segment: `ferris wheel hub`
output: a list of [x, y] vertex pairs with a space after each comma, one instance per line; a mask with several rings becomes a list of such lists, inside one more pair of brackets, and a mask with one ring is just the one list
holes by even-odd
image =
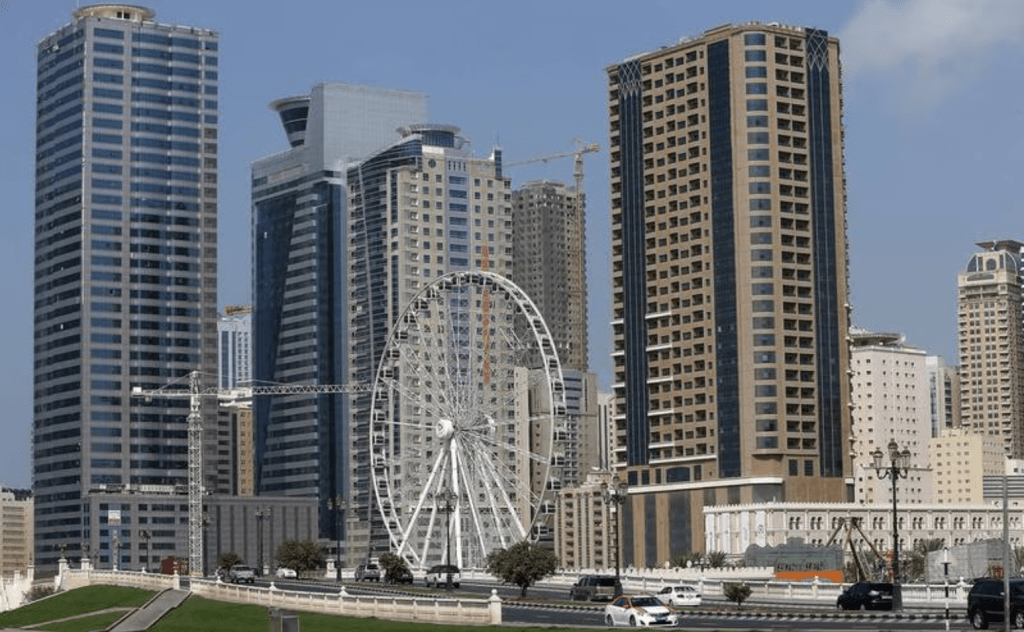
[[451, 419], [444, 418], [439, 419], [435, 428], [436, 435], [440, 438], [443, 439], [450, 437], [454, 432], [454, 425]]

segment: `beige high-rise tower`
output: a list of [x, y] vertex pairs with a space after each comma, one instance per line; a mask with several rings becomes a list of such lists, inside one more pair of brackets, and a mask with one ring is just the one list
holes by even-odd
[[587, 285], [585, 255], [585, 212], [583, 206], [584, 197], [574, 188], [557, 181], [533, 181], [524, 184], [511, 195], [514, 238], [512, 278], [537, 304], [550, 330], [563, 367], [583, 371], [588, 369]]
[[1020, 275], [1022, 243], [1011, 239], [977, 243], [982, 250], [972, 256], [965, 270], [958, 277], [958, 338], [961, 379], [961, 424], [976, 432], [997, 437], [1005, 443], [1006, 453], [1010, 458], [1024, 458], [1024, 310]]
[[660, 566], [676, 555], [705, 549], [703, 506], [778, 501], [845, 501], [851, 494], [847, 258], [839, 42], [821, 30], [749, 23], [720, 27], [654, 52], [638, 55], [608, 68], [610, 139], [616, 436], [612, 465], [630, 486], [622, 517], [623, 565]]

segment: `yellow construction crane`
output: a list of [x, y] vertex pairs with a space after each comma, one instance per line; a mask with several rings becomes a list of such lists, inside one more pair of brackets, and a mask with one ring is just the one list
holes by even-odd
[[189, 374], [189, 385], [187, 389], [173, 386], [147, 390], [134, 385], [130, 395], [150, 401], [155, 398], [190, 398], [190, 410], [187, 420], [187, 452], [189, 573], [193, 576], [203, 575], [203, 519], [202, 502], [204, 494], [202, 479], [203, 467], [202, 444], [202, 397], [207, 396], [216, 396], [220, 399], [233, 400], [272, 395], [325, 394], [346, 394], [373, 390], [371, 384], [336, 385], [319, 385], [291, 384], [255, 386], [230, 389], [216, 387], [202, 388], [200, 371], [194, 371]]
[[520, 161], [505, 163], [502, 167], [511, 167], [540, 162], [546, 162], [556, 159], [570, 156], [574, 156], [574, 184], [576, 189], [577, 201], [582, 200], [582, 188], [584, 176], [583, 163], [583, 154], [597, 152], [601, 149], [598, 143], [584, 143], [581, 139], [577, 138], [573, 140], [576, 145], [576, 149], [572, 151], [560, 152], [544, 155]]
[[[599, 152], [600, 146], [596, 143], [585, 143], [577, 137], [574, 141], [576, 147], [574, 151], [559, 152], [504, 164], [505, 168], [552, 160], [570, 156], [574, 157], [574, 207], [568, 216], [573, 225], [573, 229], [578, 238], [574, 237], [568, 241], [567, 258], [576, 266], [581, 278], [585, 276], [585, 259], [582, 245], [584, 240], [584, 197], [583, 187], [584, 177], [583, 156], [587, 153]], [[573, 322], [568, 333], [575, 338], [569, 344], [581, 346], [586, 345], [587, 341], [582, 339], [586, 322], [587, 307], [584, 303], [584, 289], [581, 284], [569, 288], [570, 312], [583, 322]]]

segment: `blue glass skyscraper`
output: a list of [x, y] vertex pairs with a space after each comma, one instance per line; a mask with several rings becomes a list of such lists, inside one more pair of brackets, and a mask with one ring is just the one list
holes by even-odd
[[185, 525], [178, 522], [187, 491], [187, 400], [157, 399], [149, 403], [130, 398], [131, 387], [161, 388], [199, 369], [213, 386], [216, 372], [217, 285], [218, 33], [199, 28], [158, 24], [152, 10], [132, 5], [106, 4], [78, 8], [69, 23], [42, 39], [38, 45], [35, 233], [36, 247], [34, 328], [35, 369], [33, 469], [37, 567], [54, 569], [62, 550], [91, 555], [99, 566], [147, 566], [168, 555], [187, 555]]
[[[349, 311], [356, 309], [350, 286], [349, 261], [362, 255], [351, 237], [346, 167], [397, 139], [397, 128], [427, 119], [427, 98], [423, 94], [334, 83], [316, 84], [308, 95], [282, 99], [271, 105], [279, 114], [291, 148], [252, 164], [253, 236], [254, 382], [323, 385], [365, 383], [371, 381], [369, 370], [356, 370], [351, 357]], [[264, 494], [318, 497], [321, 504], [321, 534], [337, 537], [340, 523], [329, 510], [329, 504], [341, 499], [353, 510], [349, 423], [351, 398], [341, 394], [264, 397], [255, 400], [257, 489]]]

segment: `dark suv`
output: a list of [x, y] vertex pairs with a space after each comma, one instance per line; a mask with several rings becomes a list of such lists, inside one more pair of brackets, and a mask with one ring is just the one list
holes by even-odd
[[862, 581], [853, 584], [846, 588], [839, 596], [837, 600], [837, 608], [843, 610], [891, 610], [893, 599], [893, 587], [891, 583]]
[[615, 597], [623, 593], [621, 584], [614, 576], [596, 575], [583, 575], [577, 582], [573, 584], [570, 590], [570, 600], [593, 601], [610, 601]]
[[[989, 627], [989, 623], [1004, 622], [1004, 580], [1000, 578], [983, 578], [975, 581], [968, 594], [967, 605], [967, 615], [974, 629], [984, 629]], [[1024, 627], [1024, 578], [1015, 578], [1010, 580], [1010, 617], [1014, 627], [1019, 628]]]

